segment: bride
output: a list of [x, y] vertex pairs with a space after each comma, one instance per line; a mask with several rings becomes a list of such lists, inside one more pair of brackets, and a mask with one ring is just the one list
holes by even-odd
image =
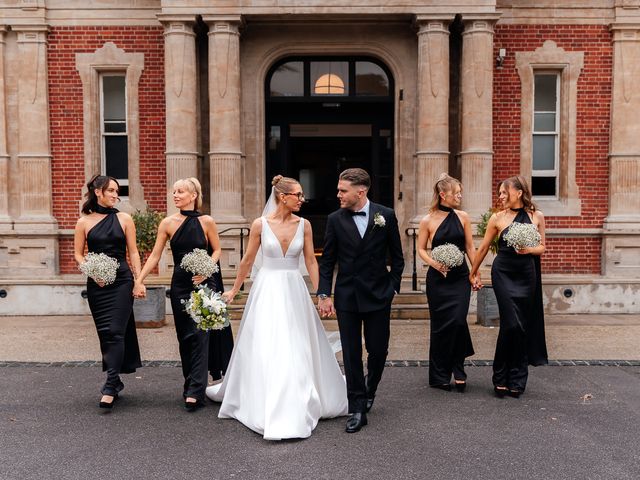
[[311, 224], [293, 213], [300, 210], [304, 197], [300, 184], [296, 180], [278, 175], [272, 181], [272, 193], [262, 216], [252, 223], [246, 255], [241, 260], [233, 288], [223, 296], [230, 304], [253, 265], [257, 271], [244, 311], [235, 348], [223, 383], [208, 387], [206, 393], [209, 398], [222, 403], [219, 418], [234, 418], [269, 440], [310, 437], [320, 418], [329, 418], [347, 414], [347, 399], [345, 382], [301, 273], [303, 260], [314, 288], [317, 289], [319, 274], [313, 246]]

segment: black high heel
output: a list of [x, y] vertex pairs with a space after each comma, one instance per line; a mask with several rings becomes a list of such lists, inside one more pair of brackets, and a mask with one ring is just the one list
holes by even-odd
[[494, 386], [494, 392], [497, 397], [502, 398], [506, 395], [509, 391], [507, 387], [498, 386]]
[[204, 407], [205, 403], [204, 402], [200, 400], [196, 400], [195, 402], [187, 402], [185, 398], [184, 405], [184, 407], [186, 411], [191, 413], [196, 411], [198, 409]]
[[99, 408], [110, 409], [112, 409], [118, 397], [118, 395], [116, 394], [114, 395], [106, 395], [108, 396], [112, 396], [113, 398], [114, 399], [110, 402], [105, 402], [101, 400], [99, 403]]
[[439, 389], [445, 391], [451, 391], [451, 385], [449, 384], [441, 384], [437, 385], [430, 385], [431, 388]]
[[508, 390], [508, 395], [513, 398], [519, 398], [520, 396], [523, 392], [519, 390]]
[[460, 382], [456, 381], [455, 382], [454, 384], [457, 391], [457, 392], [462, 393], [465, 391], [466, 387], [466, 382], [464, 381]]

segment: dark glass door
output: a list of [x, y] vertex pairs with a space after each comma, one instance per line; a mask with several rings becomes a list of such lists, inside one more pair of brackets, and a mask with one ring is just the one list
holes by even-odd
[[[350, 95], [320, 97], [309, 94], [311, 88], [290, 87], [295, 96], [270, 96], [267, 87], [266, 120], [266, 192], [270, 193], [272, 176], [279, 174], [299, 179], [307, 197], [300, 214], [311, 222], [314, 232], [314, 244], [317, 251], [322, 247], [327, 215], [339, 208], [336, 191], [339, 173], [348, 168], [359, 167], [368, 171], [373, 179], [369, 196], [372, 201], [393, 207], [394, 196], [393, 147], [393, 94], [386, 96], [356, 95], [366, 90], [357, 83], [358, 78], [363, 78], [361, 84], [367, 87], [366, 93], [382, 88], [371, 80], [380, 77], [363, 75], [358, 77], [357, 66], [361, 64], [353, 60], [339, 61], [350, 65], [350, 79], [344, 88]], [[301, 78], [313, 78], [313, 61], [289, 61], [284, 64], [287, 68], [275, 66], [272, 72], [280, 72], [279, 86], [286, 83], [288, 74], [292, 79], [290, 85], [297, 85]], [[365, 66], [370, 70], [375, 69], [365, 62]], [[393, 91], [392, 86], [387, 85], [389, 91]], [[303, 91], [303, 96], [296, 96]]]

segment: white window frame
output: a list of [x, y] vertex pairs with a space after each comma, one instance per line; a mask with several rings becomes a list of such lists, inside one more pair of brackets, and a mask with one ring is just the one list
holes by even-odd
[[[128, 115], [127, 94], [126, 90], [127, 86], [126, 81], [126, 72], [114, 71], [104, 71], [99, 73], [99, 94], [100, 124], [101, 146], [101, 171], [103, 175], [106, 175], [106, 137], [113, 136], [126, 137], [128, 141]], [[106, 132], [104, 127], [106, 122], [104, 118], [105, 105], [104, 102], [104, 88], [103, 81], [105, 77], [121, 77], [124, 79], [125, 117], [124, 122], [125, 128], [124, 132]], [[117, 178], [118, 183], [122, 186], [129, 187], [129, 178], [123, 179]], [[128, 199], [128, 195], [121, 195], [121, 199]], [[127, 155], [127, 157], [127, 163], [129, 160]]]
[[[533, 145], [533, 139], [536, 135], [545, 136], [554, 135], [554, 168], [550, 170], [536, 170], [533, 166], [533, 159], [532, 157], [531, 177], [555, 177], [555, 195], [534, 195], [538, 199], [559, 199], [559, 174], [560, 152], [560, 137], [561, 133], [560, 129], [561, 103], [561, 72], [556, 70], [534, 69], [534, 76], [533, 101], [534, 108], [532, 110], [532, 147]], [[556, 77], [556, 98], [555, 111], [535, 111], [535, 97], [536, 93], [535, 86], [535, 77], [538, 75], [552, 75]], [[535, 131], [535, 117], [536, 113], [555, 113], [555, 123], [553, 131]]]

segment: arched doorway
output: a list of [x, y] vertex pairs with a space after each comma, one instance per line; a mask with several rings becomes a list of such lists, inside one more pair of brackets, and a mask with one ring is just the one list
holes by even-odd
[[266, 191], [270, 193], [272, 176], [281, 174], [299, 179], [308, 198], [301, 214], [313, 224], [314, 244], [317, 248], [322, 246], [327, 215], [338, 208], [336, 188], [339, 173], [346, 168], [356, 167], [365, 168], [372, 176], [372, 185], [369, 197], [375, 202], [392, 207], [394, 198], [393, 188], [394, 184], [394, 85], [390, 70], [375, 58], [351, 57], [288, 57], [271, 66], [265, 80], [266, 118]]

